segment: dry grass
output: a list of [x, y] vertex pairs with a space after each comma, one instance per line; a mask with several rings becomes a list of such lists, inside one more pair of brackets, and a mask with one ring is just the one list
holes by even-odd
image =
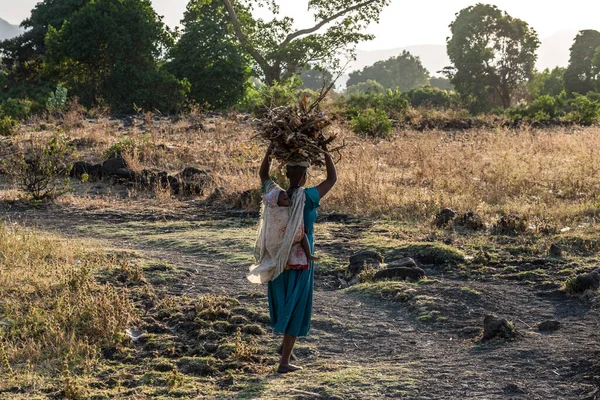
[[[596, 197], [600, 184], [596, 176], [599, 157], [595, 149], [600, 146], [600, 128], [535, 130], [528, 129], [516, 130], [490, 129], [451, 133], [438, 131], [420, 132], [399, 130], [390, 141], [377, 142], [355, 136], [342, 126], [336, 125], [339, 136], [350, 144], [338, 166], [340, 180], [324, 204], [324, 209], [420, 222], [429, 221], [441, 208], [449, 207], [464, 211], [475, 211], [490, 223], [502, 214], [513, 212], [527, 218], [529, 223], [567, 225], [582, 222], [594, 222], [600, 208]], [[151, 168], [175, 173], [188, 166], [202, 167], [211, 170], [215, 181], [214, 188], [221, 187], [224, 199], [237, 199], [239, 193], [258, 187], [257, 171], [264, 152], [263, 146], [251, 137], [255, 134], [251, 125], [234, 116], [229, 118], [191, 115], [177, 121], [153, 120], [148, 115], [137, 119], [133, 127], [122, 129], [119, 121], [104, 119], [83, 122], [68, 134], [72, 139], [80, 138], [79, 158], [99, 161], [110, 146], [120, 141], [134, 140], [136, 148], [131, 161], [136, 170]], [[312, 171], [308, 184], [316, 184], [324, 176], [323, 171]], [[164, 193], [156, 192], [160, 203], [169, 202]], [[22, 132], [20, 141], [28, 136], [47, 133]]]
[[66, 394], [73, 383], [69, 377], [73, 370], [79, 373], [91, 369], [101, 349], [109, 348], [123, 341], [125, 328], [135, 319], [133, 304], [124, 292], [110, 285], [100, 285], [93, 275], [99, 271], [114, 265], [115, 261], [89, 243], [75, 242], [18, 227], [0, 224], [0, 335], [0, 353], [2, 374], [9, 379], [0, 380], [0, 389], [5, 390], [13, 385], [38, 390], [38, 385], [48, 379], [62, 379]]

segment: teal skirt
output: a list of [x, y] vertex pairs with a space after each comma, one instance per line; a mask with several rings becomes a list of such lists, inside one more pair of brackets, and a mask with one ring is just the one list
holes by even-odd
[[[310, 263], [310, 268], [307, 270], [286, 270], [278, 277], [274, 280], [268, 283], [268, 296], [271, 326], [276, 332], [293, 336], [306, 336], [310, 329], [312, 313], [314, 274], [314, 263]], [[307, 235], [312, 249], [313, 245], [313, 240], [312, 235]]]

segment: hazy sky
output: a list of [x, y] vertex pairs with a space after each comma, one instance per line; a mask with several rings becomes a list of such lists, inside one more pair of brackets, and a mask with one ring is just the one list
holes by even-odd
[[[478, 0], [392, 0], [390, 5], [383, 12], [380, 24], [370, 27], [369, 31], [377, 36], [374, 41], [361, 44], [359, 48], [365, 50], [376, 50], [423, 44], [444, 44], [449, 33], [448, 26], [454, 18], [455, 13], [468, 6], [475, 4]], [[537, 0], [498, 0], [490, 2], [512, 15], [528, 22], [543, 38], [562, 30], [600, 29], [600, 1], [596, 0], [545, 1]], [[24, 19], [39, 0], [0, 0], [0, 16], [11, 23], [17, 24]], [[169, 26], [176, 26], [182, 17], [188, 0], [151, 0], [155, 8]], [[303, 28], [311, 25], [313, 21], [311, 15], [306, 12], [307, 1], [289, 0], [280, 1], [282, 13], [295, 17], [297, 26]]]

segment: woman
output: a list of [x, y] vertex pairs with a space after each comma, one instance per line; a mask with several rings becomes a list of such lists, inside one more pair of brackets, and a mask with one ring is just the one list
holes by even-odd
[[[299, 270], [285, 269], [275, 280], [268, 282], [268, 297], [271, 321], [271, 327], [277, 332], [283, 334], [283, 340], [281, 348], [281, 356], [278, 373], [286, 373], [296, 371], [303, 368], [290, 364], [290, 359], [297, 336], [307, 336], [310, 327], [312, 312], [312, 306], [314, 275], [314, 263], [311, 262], [308, 270]], [[324, 147], [327, 176], [325, 180], [315, 187], [304, 189], [305, 199], [303, 214], [304, 224], [311, 251], [314, 252], [314, 233], [313, 229], [321, 199], [330, 191], [337, 181], [337, 175], [334, 163], [326, 148]], [[294, 163], [286, 165], [286, 175], [290, 183], [290, 188], [286, 191], [291, 199], [294, 192], [306, 184], [308, 164]], [[272, 148], [270, 147], [267, 151], [259, 171], [263, 192], [270, 183], [269, 173]]]

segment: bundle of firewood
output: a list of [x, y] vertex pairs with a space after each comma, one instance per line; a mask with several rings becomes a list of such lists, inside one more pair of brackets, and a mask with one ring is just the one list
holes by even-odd
[[277, 107], [266, 110], [263, 115], [257, 122], [258, 137], [267, 142], [273, 147], [273, 156], [282, 163], [293, 162], [308, 162], [313, 166], [324, 166], [324, 149], [336, 139], [336, 135], [326, 136], [325, 129], [332, 124], [332, 119], [319, 109], [318, 102], [308, 104], [307, 98], [303, 97], [297, 105], [284, 107]]

